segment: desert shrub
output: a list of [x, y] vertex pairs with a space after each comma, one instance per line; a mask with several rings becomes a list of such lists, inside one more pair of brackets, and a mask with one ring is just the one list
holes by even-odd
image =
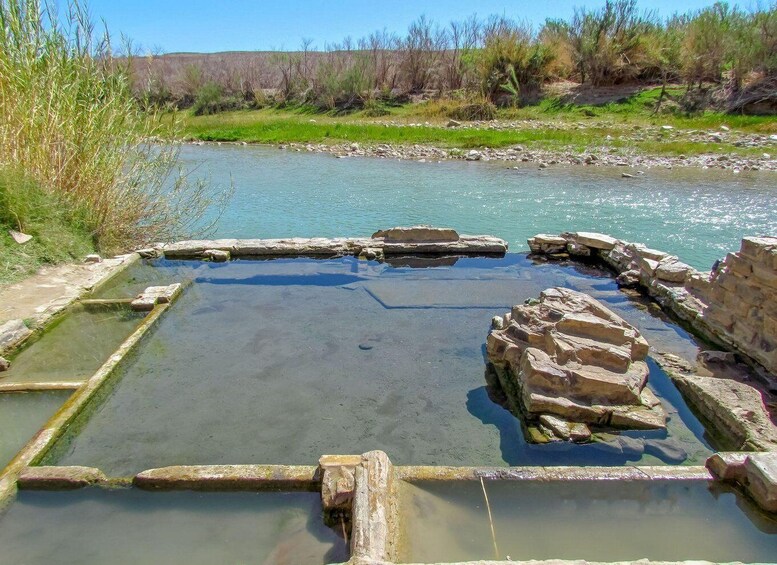
[[319, 64], [314, 80], [307, 94], [307, 101], [322, 109], [330, 110], [347, 111], [362, 108], [370, 95], [370, 91], [373, 81], [367, 62], [367, 57], [360, 53], [354, 53], [349, 50], [335, 47], [328, 55], [325, 61]]
[[199, 219], [218, 196], [203, 184], [189, 182], [184, 175], [176, 173], [177, 153], [173, 146], [152, 145], [148, 140], [170, 132], [157, 115], [143, 112], [132, 94], [126, 65], [113, 60], [107, 37], [98, 37], [82, 9], [74, 2], [61, 22], [56, 9], [38, 0], [6, 0], [0, 3], [0, 165], [13, 165], [70, 209], [78, 211], [98, 246], [107, 251], [188, 235], [195, 229], [204, 228]]
[[198, 90], [192, 108], [194, 115], [210, 115], [225, 111], [247, 109], [254, 107], [253, 100], [249, 100], [243, 94], [234, 94], [226, 93], [223, 88], [214, 82], [208, 82]]
[[717, 3], [713, 6], [702, 10], [688, 21], [685, 31], [685, 38], [683, 46], [683, 77], [689, 83], [717, 82], [721, 80], [726, 60], [727, 40], [733, 14], [726, 3]]
[[650, 12], [641, 13], [638, 9], [636, 0], [607, 0], [604, 6], [598, 10], [576, 9], [572, 19], [567, 25], [569, 43], [574, 55], [574, 59], [581, 81], [597, 86], [604, 86], [623, 83], [636, 79], [642, 74], [644, 67], [655, 63], [650, 58], [655, 52], [650, 43], [659, 25], [655, 14]]
[[433, 118], [449, 118], [462, 121], [489, 120], [495, 119], [497, 114], [497, 108], [491, 101], [482, 96], [469, 96], [464, 95], [457, 97], [435, 98], [422, 103], [419, 107], [420, 114], [426, 117]]
[[492, 102], [502, 102], [507, 96], [508, 100], [525, 104], [536, 102], [539, 97], [541, 87], [549, 75], [550, 65], [554, 57], [552, 50], [544, 44], [534, 39], [529, 26], [515, 23], [509, 20], [499, 19], [487, 28], [483, 48], [479, 54], [479, 67], [484, 95]]

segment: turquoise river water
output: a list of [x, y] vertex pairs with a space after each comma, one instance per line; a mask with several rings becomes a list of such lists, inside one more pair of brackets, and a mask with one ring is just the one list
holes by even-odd
[[384, 227], [422, 223], [454, 227], [463, 233], [489, 233], [508, 240], [512, 251], [527, 251], [526, 238], [540, 232], [599, 231], [673, 253], [699, 269], [708, 269], [715, 260], [738, 248], [741, 236], [777, 233], [777, 178], [775, 174], [687, 169], [662, 170], [650, 169], [632, 179], [621, 178], [621, 169], [582, 167], [553, 167], [542, 170], [526, 165], [515, 169], [512, 163], [453, 162], [431, 163], [364, 158], [339, 159], [327, 154], [296, 153], [260, 146], [183, 146], [180, 157], [185, 168], [218, 184], [234, 184], [236, 194], [217, 227], [216, 237], [364, 236]]

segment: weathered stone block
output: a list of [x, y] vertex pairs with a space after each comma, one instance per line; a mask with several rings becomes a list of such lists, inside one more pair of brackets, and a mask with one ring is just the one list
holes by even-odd
[[203, 252], [203, 257], [213, 262], [225, 262], [229, 261], [230, 257], [230, 252], [225, 250], [210, 249]]
[[763, 264], [756, 264], [752, 266], [754, 282], [758, 285], [764, 287], [764, 291], [773, 294], [771, 291], [777, 292], [777, 270]]
[[171, 302], [182, 290], [182, 286], [179, 282], [165, 286], [153, 286], [147, 288], [131, 302], [132, 309], [136, 311], [150, 311], [158, 304], [166, 304]]
[[768, 237], [743, 237], [741, 244], [740, 253], [754, 259], [759, 262], [770, 259], [772, 251], [777, 250], [777, 237]]
[[751, 305], [761, 307], [768, 298], [768, 291], [765, 292], [764, 288], [756, 283], [753, 278], [746, 281], [742, 280], [737, 283], [735, 291], [737, 297]]
[[563, 440], [575, 442], [585, 442], [591, 439], [592, 434], [590, 429], [586, 424], [568, 422], [560, 418], [544, 414], [540, 416], [539, 420], [542, 425], [551, 430], [554, 435]]
[[614, 238], [604, 234], [589, 232], [576, 232], [573, 236], [575, 241], [580, 244], [590, 248], [608, 251], [613, 249], [618, 241]]
[[655, 271], [656, 277], [662, 280], [670, 282], [680, 283], [684, 282], [686, 278], [693, 269], [688, 265], [676, 260], [662, 260], [659, 264]]
[[20, 488], [32, 490], [74, 490], [105, 482], [107, 482], [107, 478], [99, 469], [87, 467], [71, 466], [42, 466], [40, 467], [28, 467], [23, 470], [17, 481]]
[[373, 239], [381, 238], [388, 242], [418, 243], [419, 242], [454, 242], [459, 240], [459, 235], [456, 230], [448, 228], [439, 228], [430, 226], [420, 225], [419, 226], [403, 227], [396, 227], [385, 230], [380, 230], [372, 235]]
[[608, 252], [601, 255], [605, 262], [618, 271], [630, 270], [630, 266], [634, 261], [634, 255], [624, 244], [616, 244], [614, 248]]
[[767, 453], [758, 453], [749, 455], [745, 463], [745, 468], [747, 475], [747, 488], [748, 492], [762, 509], [771, 512], [777, 512], [777, 452], [771, 452]]
[[746, 477], [745, 463], [749, 454], [748, 452], [718, 452], [707, 459], [705, 465], [717, 479], [728, 481], [738, 481], [742, 482]]
[[639, 265], [641, 272], [651, 278], [655, 276], [659, 263], [658, 261], [647, 257], [638, 257], [637, 264]]
[[551, 254], [560, 253], [566, 250], [567, 242], [565, 238], [558, 236], [546, 234], [538, 234], [527, 241], [530, 249], [533, 253], [542, 254]]
[[590, 257], [592, 253], [592, 249], [584, 245], [574, 242], [568, 242], [567, 245], [567, 251], [571, 256], [576, 257]]
[[13, 348], [16, 345], [28, 337], [32, 332], [26, 325], [23, 320], [11, 320], [0, 325], [0, 351]]
[[723, 378], [705, 377], [694, 375], [682, 375], [669, 370], [669, 375], [681, 391], [688, 402], [696, 408], [734, 448], [756, 450], [777, 450], [777, 429], [772, 423], [760, 393], [754, 388], [746, 384]]
[[661, 261], [665, 259], [670, 256], [668, 253], [654, 249], [648, 248], [640, 244], [631, 244], [627, 247], [633, 251], [636, 257], [650, 259], [654, 261]]
[[738, 276], [745, 278], [751, 276], [753, 271], [751, 262], [735, 253], [729, 253], [724, 261], [724, 265], [729, 271]]

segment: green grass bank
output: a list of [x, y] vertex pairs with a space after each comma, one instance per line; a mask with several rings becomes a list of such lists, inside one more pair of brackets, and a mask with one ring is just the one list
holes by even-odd
[[[777, 118], [768, 116], [746, 116], [707, 112], [692, 117], [670, 112], [653, 113], [660, 89], [652, 88], [607, 104], [595, 106], [566, 103], [560, 98], [548, 98], [536, 106], [495, 110], [495, 119], [476, 122], [461, 121], [462, 127], [447, 127], [451, 117], [460, 115], [463, 102], [448, 100], [433, 100], [422, 103], [379, 107], [344, 115], [317, 112], [309, 107], [273, 108], [227, 112], [204, 116], [194, 116], [190, 111], [180, 114], [184, 134], [187, 138], [206, 141], [248, 142], [274, 144], [293, 143], [318, 143], [425, 144], [448, 148], [498, 148], [519, 145], [537, 149], [580, 151], [606, 145], [616, 150], [633, 151], [648, 155], [694, 155], [710, 153], [745, 156], [760, 155], [762, 150], [726, 142], [711, 143], [703, 136], [724, 126], [739, 134], [777, 134]], [[655, 132], [656, 128], [669, 125], [673, 128]]]

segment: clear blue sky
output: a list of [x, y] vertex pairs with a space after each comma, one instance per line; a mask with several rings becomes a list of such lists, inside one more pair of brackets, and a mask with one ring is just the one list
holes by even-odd
[[[576, 6], [599, 7], [605, 0], [476, 0], [410, 0], [388, 1], [362, 0], [229, 0], [86, 0], [93, 18], [105, 20], [112, 35], [122, 33], [146, 48], [160, 47], [164, 52], [188, 51], [205, 52], [238, 50], [296, 49], [303, 38], [310, 38], [318, 48], [348, 36], [358, 38], [384, 28], [391, 32], [403, 32], [412, 20], [423, 14], [441, 23], [463, 19], [475, 13], [483, 17], [492, 14], [501, 14], [539, 24], [549, 17], [568, 18]], [[640, 0], [640, 8], [657, 9], [663, 17], [677, 11], [690, 11], [713, 4], [713, 0]], [[746, 7], [753, 2], [745, 0], [739, 4]]]

